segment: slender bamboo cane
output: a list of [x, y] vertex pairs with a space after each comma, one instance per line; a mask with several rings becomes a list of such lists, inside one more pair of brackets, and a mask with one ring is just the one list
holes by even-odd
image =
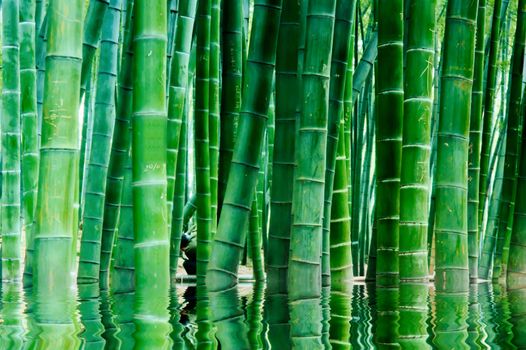
[[[337, 289], [352, 280], [352, 271], [348, 270], [352, 265], [350, 250], [350, 242], [343, 238], [350, 233], [341, 231], [350, 230], [350, 223], [346, 220], [350, 220], [348, 204], [346, 202], [347, 210], [345, 213], [339, 202], [335, 215], [344, 220], [342, 223], [349, 226], [344, 228], [336, 224], [338, 233], [333, 236], [331, 232], [332, 228], [332, 205], [335, 171], [339, 149], [339, 141], [341, 121], [343, 116], [343, 103], [346, 75], [349, 44], [352, 26], [352, 14], [354, 13], [355, 1], [348, 1], [338, 0], [336, 6], [331, 63], [329, 95], [329, 103], [327, 127], [326, 162], [325, 176], [323, 226], [322, 251], [322, 285], [328, 286], [331, 280], [337, 283]], [[330, 251], [335, 243], [341, 246], [335, 249], [336, 256], [332, 259]], [[347, 177], [347, 171], [345, 167], [339, 170]], [[347, 188], [347, 180], [340, 177], [339, 181], [344, 181]], [[348, 203], [348, 195], [344, 198]], [[333, 237], [337, 243], [331, 242]], [[343, 142], [340, 149], [344, 150]], [[333, 276], [333, 267], [335, 272]]]
[[[20, 21], [19, 25], [20, 45], [20, 77], [21, 99], [20, 105], [22, 138], [21, 150], [22, 194], [23, 207], [22, 214], [26, 236], [26, 247], [33, 245], [33, 235], [35, 216], [38, 174], [38, 145], [36, 88], [35, 21], [35, 0], [22, 0], [20, 3]], [[25, 271], [32, 271], [32, 254], [28, 257], [26, 253]]]
[[88, 80], [90, 76], [89, 72], [99, 45], [102, 29], [102, 25], [105, 13], [111, 0], [90, 0], [84, 22], [83, 33], [83, 42], [82, 55], [83, 59], [82, 64], [81, 89], [81, 97], [82, 97]]
[[[495, 92], [497, 81], [497, 65], [500, 41], [501, 23], [503, 15], [502, 10], [502, 0], [495, 0], [494, 4], [493, 13], [488, 60], [488, 68], [485, 94], [484, 111], [482, 134], [481, 155], [480, 164], [480, 184], [479, 191], [480, 195], [479, 202], [479, 227], [483, 218], [485, 202], [487, 197], [486, 193], [488, 178], [488, 171], [491, 148], [490, 138], [494, 123]], [[481, 268], [480, 274], [484, 277], [484, 272]]]
[[35, 33], [39, 33], [44, 18], [45, 18], [47, 7], [47, 0], [36, 0], [35, 3]]
[[172, 220], [172, 213], [176, 176], [176, 170], [178, 162], [178, 152], [180, 140], [181, 126], [185, 105], [188, 81], [190, 52], [192, 47], [192, 33], [194, 28], [197, 0], [186, 0], [181, 2], [179, 6], [180, 12], [177, 18], [177, 25], [175, 35], [175, 40], [174, 55], [171, 61], [171, 71], [168, 106], [168, 146], [167, 161], [168, 187], [167, 204], [169, 220], [169, 224], [168, 228], [171, 232]]
[[220, 143], [219, 139], [220, 127], [220, 100], [221, 102], [220, 82], [220, 0], [211, 0], [210, 42], [209, 93], [209, 150], [210, 172], [210, 199], [211, 219], [210, 234], [213, 239], [217, 231], [218, 184], [219, 149]]
[[[330, 78], [336, 0], [326, 0], [315, 2], [309, 2], [306, 15], [304, 63], [302, 73], [301, 115], [296, 138], [296, 167], [293, 198], [290, 255], [288, 276], [291, 335], [293, 347], [315, 349], [322, 348], [321, 327], [322, 307], [320, 303], [322, 294], [322, 263], [321, 259], [323, 239], [322, 225], [324, 204], [325, 177], [327, 146], [327, 126], [329, 107], [329, 92], [327, 88]], [[306, 311], [311, 317], [307, 319], [302, 316]], [[307, 148], [311, 152], [300, 152]]]
[[483, 90], [483, 81], [485, 57], [484, 55], [485, 47], [486, 7], [486, 0], [479, 0], [479, 4], [477, 18], [477, 28], [474, 71], [470, 122], [468, 172], [468, 239], [469, 261], [470, 277], [475, 280], [478, 276], [479, 252], [479, 199], [480, 177], [480, 161], [482, 130]]
[[378, 5], [378, 74], [376, 95], [378, 106], [378, 113], [376, 121], [376, 164], [377, 174], [376, 185], [377, 189], [376, 198], [377, 207], [376, 211], [377, 221], [377, 284], [384, 286], [391, 286], [396, 284], [399, 277], [398, 251], [399, 245], [400, 195], [399, 191], [400, 181], [402, 145], [403, 106], [404, 97], [403, 78], [403, 0], [379, 0]]
[[427, 244], [428, 205], [430, 182], [429, 170], [430, 166], [430, 131], [433, 102], [434, 45], [436, 1], [423, 1], [413, 0], [409, 2], [409, 13], [406, 61], [406, 71], [404, 91], [404, 121], [402, 155], [402, 164], [400, 194], [400, 276], [401, 280], [428, 279]]
[[[134, 261], [134, 224], [133, 207], [132, 184], [132, 172], [131, 155], [129, 151], [125, 160], [122, 188], [122, 197], [119, 206], [120, 213], [118, 219], [118, 225], [116, 228], [117, 234], [114, 251], [114, 259], [111, 272], [111, 289], [113, 293], [129, 292], [134, 290], [135, 284], [134, 276], [135, 272]], [[128, 133], [132, 134], [131, 128], [129, 128]]]
[[[436, 184], [436, 219], [435, 223], [436, 247], [436, 272], [435, 285], [438, 292], [451, 292], [468, 293], [469, 279], [467, 243], [467, 172], [469, 141], [469, 117], [473, 78], [475, 41], [475, 30], [478, 1], [469, 2], [453, 0], [448, 3], [444, 41], [442, 81], [442, 92], [440, 98], [440, 117], [438, 135], [438, 146]], [[454, 43], [460, 43], [463, 48], [460, 52]]]
[[123, 0], [111, 0], [103, 22], [98, 72], [94, 112], [93, 131], [91, 140], [92, 144], [86, 171], [85, 198], [83, 214], [83, 229], [80, 250], [78, 277], [79, 283], [94, 283], [99, 281], [101, 262], [101, 248], [107, 177], [112, 145], [112, 138], [114, 131], [116, 111], [115, 106], [115, 99], [117, 76], [118, 46], [120, 23]]
[[507, 261], [509, 256], [509, 246], [511, 238], [517, 189], [517, 180], [522, 141], [523, 115], [524, 111], [523, 106], [523, 77], [526, 34], [526, 1], [522, 0], [519, 4], [517, 11], [517, 23], [513, 48], [509, 98], [506, 155], [504, 167], [504, 173], [501, 197], [496, 249], [493, 268], [493, 279], [506, 278]]
[[[526, 152], [522, 149], [518, 169], [519, 171], [517, 183], [513, 223], [513, 228], [511, 233], [509, 257], [509, 265], [506, 277], [508, 288], [513, 289], [517, 289], [526, 287], [526, 236], [524, 228], [525, 227], [526, 195]], [[522, 21], [521, 17], [525, 17], [524, 8], [520, 6], [520, 14], [519, 21]], [[525, 134], [526, 128], [522, 129], [522, 142], [526, 141]], [[520, 5], [523, 5], [523, 1], [521, 0]]]
[[[505, 130], [498, 131], [496, 136], [498, 139], [496, 147], [495, 165], [490, 166], [490, 173], [493, 180], [491, 195], [488, 202], [488, 210], [486, 226], [480, 231], [485, 233], [483, 240], [482, 248], [480, 253], [481, 261], [486, 261], [486, 255], [493, 256], [497, 238], [497, 231], [496, 226], [498, 221], [498, 216], [499, 202], [501, 197], [501, 193], [503, 181], [505, 154], [506, 133]], [[491, 258], [487, 259], [491, 262]]]
[[251, 255], [253, 267], [253, 272], [254, 278], [257, 283], [262, 283], [265, 279], [263, 263], [262, 252], [262, 232], [259, 225], [259, 217], [258, 204], [257, 199], [254, 199], [252, 203], [251, 212], [249, 222], [249, 235], [248, 242], [250, 243], [248, 248], [249, 248]]
[[200, 279], [200, 283], [204, 283], [204, 278], [210, 255], [211, 227], [212, 223], [211, 208], [210, 177], [209, 123], [210, 89], [210, 42], [211, 0], [204, 0], [199, 2], [197, 10], [197, 20], [196, 24], [197, 38], [197, 46], [196, 85], [195, 87], [196, 99], [194, 123], [196, 164], [195, 162], [196, 182], [196, 200], [197, 210], [196, 214], [197, 230], [197, 275]]
[[2, 111], [1, 115], [2, 125], [3, 174], [2, 219], [2, 281], [15, 281], [19, 279], [22, 266], [21, 225], [20, 215], [21, 211], [20, 195], [21, 185], [20, 163], [21, 143], [20, 116], [20, 65], [19, 56], [20, 52], [19, 29], [19, 0], [7, 0], [3, 3], [2, 14], [2, 56], [3, 62], [2, 77], [3, 81], [2, 92]]
[[[170, 83], [169, 79], [171, 76], [172, 62], [174, 51], [175, 44], [177, 43], [176, 32], [178, 18], [179, 6], [179, 0], [167, 0], [167, 14], [168, 12], [167, 21], [168, 32], [167, 35], [167, 50], [166, 54], [167, 68], [167, 83]], [[169, 95], [169, 92], [166, 93]]]
[[290, 58], [296, 56], [299, 44], [299, 26], [300, 6], [299, 2], [291, 1], [284, 1], [279, 31], [276, 64], [276, 75], [275, 88], [276, 92], [275, 109], [275, 143], [273, 165], [273, 174], [271, 194], [271, 204], [268, 240], [268, 250], [273, 253], [266, 255], [267, 279], [269, 294], [280, 291], [286, 291], [286, 280], [288, 265], [291, 223], [292, 191], [294, 176], [294, 156], [296, 121], [296, 110], [298, 102], [298, 82], [297, 71], [298, 61]]
[[187, 122], [188, 106], [191, 100], [187, 98], [186, 101], [186, 111], [183, 116], [179, 147], [176, 172], [176, 176], [172, 216], [171, 237], [170, 260], [171, 280], [175, 279], [177, 272], [179, 255], [180, 253], [181, 239], [183, 232], [183, 214], [185, 205], [184, 201], [186, 186], [186, 177], [185, 175], [187, 167]]
[[[73, 270], [75, 252], [72, 248], [77, 229], [77, 224], [73, 215], [76, 195], [79, 164], [79, 120], [78, 116], [82, 50], [81, 44], [83, 0], [51, 0], [48, 9], [48, 33], [43, 113], [39, 171], [39, 188], [37, 202], [36, 216], [34, 273], [33, 278], [34, 292], [37, 298], [37, 320], [49, 328], [61, 324], [61, 333], [75, 331], [72, 319], [73, 299]], [[55, 346], [61, 346], [59, 339]]]
[[166, 176], [167, 115], [165, 91], [166, 87], [166, 70], [167, 14], [166, 3], [161, 0], [136, 0], [134, 4], [135, 8], [133, 88], [132, 149], [134, 239], [136, 296], [134, 320], [137, 327], [137, 349], [150, 349], [154, 346], [163, 349], [168, 347], [167, 336], [169, 332], [168, 315], [170, 277], [169, 268], [169, 251], [170, 245], [167, 227], [168, 220], [165, 200], [167, 191]]
[[223, 0], [222, 38], [222, 59], [223, 63], [222, 70], [221, 103], [220, 140], [219, 172], [218, 201], [218, 214], [220, 217], [222, 204], [224, 199], [234, 147], [236, 135], [236, 126], [241, 106], [242, 74], [243, 55], [242, 57], [243, 35], [242, 31], [243, 23], [243, 13], [242, 2], [238, 0]]
[[217, 234], [212, 245], [212, 252], [207, 277], [207, 283], [211, 291], [223, 290], [236, 284], [236, 276], [239, 260], [245, 244], [246, 232], [239, 227], [247, 227], [251, 203], [256, 185], [261, 146], [262, 146], [268, 112], [269, 98], [271, 92], [276, 52], [278, 27], [281, 11], [281, 0], [257, 0], [254, 4], [254, 9], [250, 49], [247, 62], [242, 105], [238, 129], [238, 134], [234, 151], [227, 187]]
[[[115, 237], [115, 233], [120, 222], [121, 212], [121, 201], [123, 197], [125, 175], [131, 165], [127, 163], [130, 156], [131, 133], [130, 128], [132, 113], [132, 100], [133, 88], [132, 71], [133, 49], [133, 30], [134, 26], [133, 15], [134, 0], [127, 0], [126, 8], [127, 26], [123, 34], [123, 49], [118, 77], [115, 124], [113, 132], [113, 140], [110, 158], [105, 198], [101, 245], [101, 258], [100, 275], [101, 287], [105, 289], [109, 280], [108, 276], [110, 269], [110, 264]], [[133, 232], [130, 232], [129, 237], [133, 237]], [[131, 192], [131, 186], [126, 189]]]
[[335, 167], [334, 186], [332, 193], [332, 198], [330, 230], [330, 267], [331, 289], [333, 291], [348, 292], [352, 283], [353, 273], [352, 269], [351, 238], [350, 234], [351, 225], [348, 201], [348, 179], [345, 154], [345, 149], [344, 128], [342, 124], [339, 129], [338, 150]]

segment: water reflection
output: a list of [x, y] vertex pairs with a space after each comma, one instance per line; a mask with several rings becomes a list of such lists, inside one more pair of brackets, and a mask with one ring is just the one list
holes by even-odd
[[[5, 283], [1, 285], [0, 306], [0, 350], [51, 349], [55, 350], [100, 349], [122, 350], [143, 349], [171, 349], [180, 350], [203, 349], [289, 349], [293, 347], [289, 317], [289, 299], [283, 289], [260, 285], [245, 284], [220, 293], [197, 294], [196, 286], [179, 286], [170, 291], [166, 315], [170, 317], [138, 319], [136, 312], [138, 300], [132, 289], [101, 290], [95, 285], [79, 285], [77, 292], [59, 294], [61, 298], [69, 295], [70, 299], [58, 299], [46, 293], [44, 299], [31, 289], [23, 290], [19, 283]], [[447, 294], [435, 292], [432, 284], [416, 283], [402, 283], [399, 288], [378, 288], [372, 284], [356, 284], [347, 291], [333, 289], [324, 302], [320, 300], [320, 307], [326, 301], [328, 313], [322, 320], [309, 314], [303, 314], [303, 325], [313, 327], [318, 336], [314, 343], [323, 348], [342, 349], [376, 349], [391, 348], [414, 349], [526, 349], [526, 289], [506, 290], [506, 286], [495, 284], [472, 284], [468, 293]], [[323, 334], [324, 326], [327, 330], [326, 341]]]

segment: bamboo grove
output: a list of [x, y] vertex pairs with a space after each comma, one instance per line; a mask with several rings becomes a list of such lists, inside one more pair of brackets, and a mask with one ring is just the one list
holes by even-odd
[[[274, 324], [273, 348], [291, 347], [299, 349], [350, 348], [351, 301], [346, 298], [355, 280], [375, 283], [378, 314], [389, 325], [375, 330], [379, 345], [427, 348], [421, 337], [425, 315], [418, 311], [434, 282], [437, 309], [450, 315], [468, 312], [470, 290], [483, 279], [502, 283], [511, 292], [526, 288], [526, 209], [525, 94], [526, 0], [2, 0], [1, 5], [1, 204], [0, 208], [2, 298], [21, 292], [33, 295], [38, 327], [53, 329], [61, 344], [54, 348], [74, 349], [76, 345], [64, 335], [75, 328], [76, 300], [91, 307], [110, 294], [118, 301], [133, 299], [133, 308], [116, 317], [124, 323], [133, 323], [136, 341], [138, 350], [169, 347], [170, 289], [185, 275], [195, 276], [199, 349], [257, 349], [240, 318], [243, 312], [237, 303], [240, 279], [253, 281], [277, 312], [264, 305], [264, 317]], [[435, 337], [447, 345], [449, 333], [465, 329], [461, 324], [435, 329]], [[398, 320], [416, 318], [415, 329], [398, 328]]]

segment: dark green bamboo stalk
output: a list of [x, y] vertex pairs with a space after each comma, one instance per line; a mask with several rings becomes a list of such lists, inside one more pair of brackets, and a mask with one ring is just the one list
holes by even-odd
[[430, 167], [431, 119], [433, 104], [434, 43], [436, 0], [426, 1], [411, 0], [409, 4], [408, 33], [406, 59], [406, 71], [404, 91], [404, 117], [401, 182], [400, 189], [400, 278], [405, 281], [418, 279], [427, 280], [428, 273], [427, 252], [427, 234], [430, 179], [429, 171]]
[[[485, 204], [487, 196], [486, 192], [487, 188], [489, 163], [490, 158], [491, 146], [490, 140], [495, 121], [494, 116], [495, 93], [497, 81], [497, 65], [500, 41], [500, 37], [502, 16], [502, 0], [495, 0], [494, 4], [490, 40], [489, 52], [487, 65], [488, 67], [485, 95], [483, 124], [482, 133], [481, 155], [480, 164], [480, 184], [479, 191], [480, 195], [479, 202], [479, 227], [483, 218]], [[481, 268], [481, 276], [484, 277], [484, 272]]]
[[403, 0], [378, 0], [378, 73], [376, 95], [378, 106], [376, 125], [376, 162], [377, 176], [376, 183], [377, 191], [376, 195], [377, 239], [377, 283], [382, 286], [396, 285], [399, 277], [398, 253], [399, 245], [400, 195], [399, 191], [400, 181], [402, 145], [403, 106], [404, 97], [403, 78]]
[[[475, 41], [475, 30], [478, 2], [472, 1], [453, 0], [448, 2], [444, 40], [443, 65], [441, 80], [442, 92], [440, 98], [440, 117], [438, 135], [438, 146], [436, 182], [436, 219], [435, 223], [436, 265], [436, 273], [435, 284], [438, 292], [459, 292], [467, 296], [469, 284], [467, 225], [467, 204], [469, 128], [469, 114], [471, 107], [471, 98], [473, 79]], [[463, 46], [463, 50], [458, 50], [459, 43]]]
[[[77, 224], [74, 216], [79, 164], [79, 120], [78, 116], [82, 52], [81, 44], [83, 0], [51, 0], [48, 9], [48, 33], [42, 129], [40, 152], [39, 181], [36, 215], [34, 274], [33, 278], [34, 292], [37, 297], [37, 319], [52, 326], [61, 325], [60, 333], [69, 332], [73, 328], [72, 315], [73, 268], [75, 255]], [[58, 339], [57, 346], [61, 343]]]
[[[130, 154], [131, 132], [130, 128], [132, 112], [132, 100], [133, 88], [132, 71], [133, 49], [133, 8], [134, 4], [133, 0], [127, 0], [126, 13], [128, 25], [123, 33], [124, 37], [123, 49], [118, 79], [115, 124], [113, 135], [113, 140], [109, 164], [106, 192], [105, 197], [103, 225], [102, 229], [100, 279], [103, 289], [107, 287], [112, 253], [117, 227], [120, 223], [121, 202], [124, 189], [124, 178], [127, 170]], [[133, 237], [133, 232], [130, 232], [130, 237]], [[132, 191], [130, 186], [127, 191]]]
[[482, 128], [483, 94], [483, 86], [485, 55], [484, 56], [485, 46], [486, 8], [486, 0], [479, 0], [479, 4], [477, 18], [477, 28], [472, 96], [472, 101], [470, 119], [469, 149], [468, 168], [468, 239], [469, 261], [470, 277], [474, 279], [478, 278], [479, 250], [479, 240], [480, 236], [479, 227], [479, 199], [480, 177], [480, 156], [481, 150]]
[[504, 173], [501, 197], [496, 250], [493, 265], [493, 278], [497, 279], [502, 277], [506, 278], [506, 270], [513, 224], [516, 193], [517, 193], [517, 180], [522, 141], [523, 115], [524, 111], [522, 97], [523, 99], [523, 74], [526, 36], [526, 1], [520, 0], [517, 11], [517, 23], [513, 48], [509, 97], [506, 155], [504, 167]]
[[169, 269], [169, 253], [170, 245], [167, 227], [168, 222], [165, 197], [167, 192], [166, 175], [167, 115], [165, 90], [166, 86], [166, 63], [165, 59], [167, 38], [167, 10], [165, 0], [135, 0], [135, 7], [133, 88], [132, 148], [133, 186], [133, 204], [136, 298], [134, 320], [137, 327], [137, 349], [151, 349], [154, 344], [162, 349], [167, 348], [167, 337], [169, 333], [168, 315], [170, 274]]
[[330, 228], [330, 267], [331, 291], [348, 292], [352, 284], [353, 274], [352, 268], [351, 239], [350, 233], [351, 229], [351, 222], [348, 201], [348, 180], [345, 151], [344, 127], [342, 124], [339, 129], [338, 150], [335, 167], [334, 184], [332, 194], [332, 198]]
[[218, 215], [221, 215], [221, 209], [225, 194], [234, 147], [236, 135], [236, 125], [241, 106], [242, 75], [243, 55], [242, 57], [243, 35], [242, 29], [243, 25], [243, 13], [242, 2], [238, 0], [223, 0], [222, 39], [223, 50], [222, 51], [222, 59], [223, 63], [222, 70], [221, 103], [220, 140], [219, 173], [218, 200]]
[[[300, 106], [301, 112], [296, 141], [296, 168], [294, 184], [290, 254], [288, 277], [291, 335], [293, 347], [315, 349], [322, 348], [322, 331], [321, 327], [322, 309], [321, 301], [322, 291], [322, 263], [321, 259], [323, 240], [322, 226], [324, 207], [325, 176], [327, 152], [327, 129], [329, 106], [329, 91], [327, 87], [330, 81], [331, 61], [336, 4], [336, 0], [325, 0], [316, 2], [309, 2], [306, 15], [304, 64], [302, 70], [302, 92]], [[312, 316], [308, 318], [304, 317], [305, 312]], [[305, 149], [311, 152], [301, 152]]]
[[120, 23], [122, 8], [122, 0], [111, 0], [103, 22], [100, 52], [100, 62], [98, 66], [94, 112], [93, 129], [88, 164], [86, 171], [85, 195], [83, 215], [83, 229], [80, 250], [78, 277], [79, 283], [93, 283], [98, 282], [101, 268], [101, 245], [102, 241], [106, 186], [112, 146], [112, 138], [114, 131], [116, 111], [115, 106], [115, 99], [117, 76], [118, 46]]
[[256, 0], [254, 4], [254, 21], [252, 25], [250, 50], [247, 61], [242, 104], [237, 137], [227, 187], [217, 234], [212, 245], [212, 252], [207, 277], [207, 283], [211, 291], [223, 290], [236, 284], [237, 267], [244, 247], [246, 232], [240, 227], [247, 227], [250, 209], [256, 184], [259, 165], [260, 152], [263, 140], [268, 112], [269, 98], [271, 92], [276, 52], [278, 27], [281, 11], [281, 0]]
[[253, 276], [257, 283], [262, 283], [265, 279], [264, 269], [263, 265], [262, 248], [262, 232], [259, 225], [259, 218], [258, 203], [255, 198], [252, 203], [251, 212], [249, 222], [249, 235], [248, 240], [249, 244], [249, 248], [251, 255], [253, 267]]
[[[506, 277], [508, 288], [513, 289], [517, 289], [526, 287], [526, 232], [525, 228], [526, 210], [526, 152], [522, 149], [518, 170], [519, 171], [516, 188], [516, 195], [514, 211], [513, 226], [511, 234], [508, 269]], [[521, 9], [519, 20], [526, 15], [522, 6], [518, 7]], [[526, 128], [522, 129], [522, 139], [524, 144], [526, 135], [524, 135]], [[519, 3], [523, 5], [523, 0]]]
[[197, 210], [196, 214], [197, 230], [197, 276], [203, 281], [210, 256], [211, 226], [212, 219], [211, 214], [210, 171], [209, 127], [210, 85], [209, 81], [210, 63], [210, 44], [211, 0], [204, 0], [199, 2], [197, 10], [197, 21], [196, 25], [197, 37], [197, 47], [196, 84], [195, 88], [196, 100], [194, 121], [196, 164], [195, 162], [196, 182], [196, 200]]
[[[338, 0], [336, 6], [331, 62], [327, 132], [325, 181], [324, 196], [322, 259], [322, 285], [328, 286], [331, 280], [337, 283], [338, 288], [352, 280], [352, 271], [348, 270], [352, 265], [350, 250], [350, 241], [344, 238], [349, 235], [350, 227], [350, 220], [348, 204], [348, 194], [338, 193], [337, 200], [342, 200], [341, 196], [345, 196], [347, 211], [343, 211], [340, 202], [334, 214], [343, 226], [335, 223], [338, 233], [332, 236], [332, 205], [335, 171], [339, 149], [339, 139], [341, 122], [343, 115], [343, 103], [350, 38], [352, 26], [352, 14], [354, 13], [355, 1], [348, 1]], [[344, 177], [347, 177], [347, 170], [344, 165], [339, 171], [343, 173]], [[345, 181], [346, 193], [348, 180], [340, 178], [339, 181]], [[336, 254], [333, 261], [331, 250]], [[340, 149], [344, 152], [343, 142]], [[333, 267], [335, 272], [337, 276], [333, 276]], [[335, 244], [340, 245], [337, 249]], [[342, 228], [348, 224], [349, 227]]]
[[181, 127], [185, 106], [188, 82], [190, 53], [192, 46], [192, 33], [194, 28], [197, 0], [185, 0], [180, 3], [179, 8], [180, 12], [177, 18], [177, 25], [175, 35], [175, 42], [174, 53], [171, 63], [171, 71], [168, 106], [168, 146], [167, 161], [168, 187], [167, 203], [169, 222], [169, 230], [171, 233], [172, 217], [172, 212], [176, 179], [176, 170], [178, 162], [178, 154], [180, 139]]

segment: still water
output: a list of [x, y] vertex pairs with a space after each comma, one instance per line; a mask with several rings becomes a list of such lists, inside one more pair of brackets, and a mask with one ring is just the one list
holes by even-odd
[[[4, 284], [2, 288], [0, 314], [0, 349], [16, 350], [21, 349], [91, 349], [199, 349], [204, 348], [239, 349], [290, 349], [291, 345], [287, 298], [284, 294], [266, 293], [263, 286], [242, 285], [237, 289], [209, 299], [197, 294], [195, 286], [182, 285], [171, 291], [166, 317], [138, 316], [133, 312], [136, 301], [134, 293], [110, 293], [101, 291], [95, 286], [82, 286], [76, 291], [77, 299], [63, 302], [53, 294], [45, 295], [46, 291], [35, 302], [34, 291], [24, 290], [17, 284]], [[391, 348], [414, 349], [526, 349], [526, 290], [508, 291], [501, 285], [484, 283], [471, 286], [469, 294], [437, 294], [431, 285], [403, 285], [398, 289], [379, 289], [372, 285], [355, 284], [349, 293], [331, 293], [325, 290], [322, 305], [322, 318], [318, 319], [312, 315], [305, 315], [308, 326], [320, 331], [324, 348], [341, 349], [376, 349]]]

